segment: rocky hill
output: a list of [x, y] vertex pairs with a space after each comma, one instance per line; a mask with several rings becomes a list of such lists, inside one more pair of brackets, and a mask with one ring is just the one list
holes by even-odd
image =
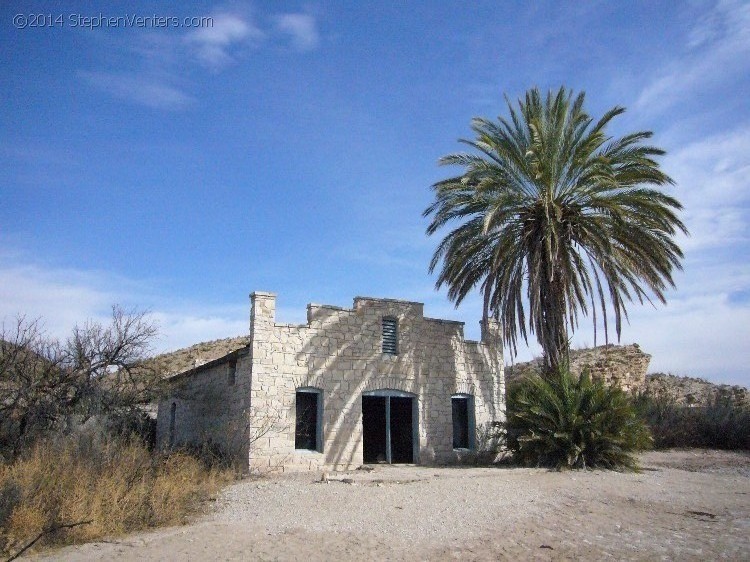
[[184, 371], [211, 361], [249, 344], [249, 336], [238, 336], [199, 343], [189, 347], [158, 355], [147, 361], [149, 367], [158, 369], [166, 376]]
[[646, 383], [645, 392], [654, 396], [668, 398], [685, 405], [699, 405], [715, 400], [729, 400], [739, 404], [750, 404], [750, 392], [747, 388], [736, 385], [718, 384], [712, 383], [703, 379], [660, 373], [654, 373], [646, 376]]
[[[660, 373], [646, 374], [651, 356], [643, 352], [637, 344], [622, 346], [610, 345], [571, 351], [571, 370], [578, 375], [586, 367], [594, 378], [603, 378], [608, 384], [617, 384], [626, 390], [670, 399], [684, 405], [701, 405], [717, 399], [727, 399], [739, 404], [750, 404], [750, 391], [744, 387], [713, 383], [703, 379]], [[512, 382], [529, 373], [540, 372], [541, 358], [529, 362], [506, 366], [506, 380]]]
[[[579, 376], [582, 371], [587, 370], [593, 379], [600, 379], [611, 385], [616, 385], [627, 391], [632, 391], [636, 392], [645, 390], [647, 370], [651, 356], [643, 352], [637, 344], [621, 346], [611, 344], [592, 348], [570, 350], [570, 362], [571, 372]], [[538, 358], [533, 361], [506, 366], [506, 380], [511, 382], [533, 372], [541, 372], [542, 359]]]

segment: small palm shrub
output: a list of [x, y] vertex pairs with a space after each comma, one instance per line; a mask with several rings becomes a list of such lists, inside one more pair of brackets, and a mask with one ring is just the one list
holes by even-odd
[[559, 372], [544, 376], [534, 375], [527, 377], [508, 390], [508, 443], [518, 462], [528, 466], [545, 466], [560, 469], [586, 468], [637, 469], [637, 464], [632, 452], [651, 446], [651, 436], [642, 419], [638, 416], [629, 398], [621, 389], [607, 386], [600, 381], [592, 381], [586, 372], [578, 378], [571, 375], [568, 368], [561, 368]]

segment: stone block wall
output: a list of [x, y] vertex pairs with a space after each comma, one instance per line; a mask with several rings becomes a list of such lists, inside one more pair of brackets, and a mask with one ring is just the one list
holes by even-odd
[[[214, 446], [236, 458], [246, 458], [248, 451], [251, 385], [251, 361], [248, 347], [229, 354], [219, 359], [182, 373], [170, 379], [171, 391], [168, 399], [161, 400], [158, 405], [157, 428], [157, 446], [165, 448], [171, 445], [177, 447], [184, 445]], [[171, 419], [174, 404], [174, 425]]]
[[[505, 416], [503, 366], [498, 325], [493, 325], [484, 330], [485, 343], [464, 340], [462, 323], [424, 318], [422, 303], [356, 297], [352, 309], [310, 304], [308, 308], [308, 322], [302, 326], [275, 323], [275, 294], [255, 292], [251, 297], [251, 353], [253, 360], [251, 403], [278, 416], [276, 430], [253, 442], [250, 452], [250, 469], [261, 471], [282, 467], [286, 470], [350, 469], [363, 463], [362, 392], [393, 389], [417, 396], [418, 426], [418, 462], [422, 464], [458, 462], [468, 453], [452, 450], [451, 394], [464, 393], [474, 396], [476, 426], [479, 433], [495, 422], [503, 421]], [[295, 392], [302, 387], [320, 388], [323, 401], [323, 452], [295, 450]], [[397, 318], [399, 354], [393, 356], [382, 353], [381, 323], [383, 317]], [[251, 424], [251, 434], [262, 432], [260, 421]]]

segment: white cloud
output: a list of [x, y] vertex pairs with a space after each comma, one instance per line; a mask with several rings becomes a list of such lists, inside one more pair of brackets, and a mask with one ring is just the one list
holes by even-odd
[[[747, 347], [750, 322], [750, 304], [745, 296], [750, 288], [750, 253], [748, 229], [750, 222], [750, 194], [747, 190], [750, 180], [750, 130], [742, 129], [689, 144], [669, 157], [664, 165], [676, 179], [677, 185], [673, 192], [685, 205], [684, 220], [692, 234], [690, 238], [679, 237], [678, 242], [685, 251], [684, 272], [676, 272], [677, 289], [667, 294], [667, 305], [630, 305], [630, 324], [623, 327], [623, 342], [639, 342], [643, 349], [653, 356], [650, 371], [663, 371], [707, 378], [716, 381], [750, 386], [750, 351]], [[575, 341], [585, 344], [592, 344], [592, 332], [583, 320], [581, 331]]]
[[[684, 271], [674, 274], [677, 288], [667, 294], [667, 306], [630, 304], [630, 324], [623, 327], [623, 342], [639, 342], [646, 352], [653, 355], [650, 370], [705, 377], [715, 381], [750, 385], [750, 352], [747, 346], [750, 322], [750, 302], [735, 295], [745, 295], [750, 288], [750, 231], [750, 190], [750, 127], [741, 127], [689, 143], [664, 158], [664, 168], [675, 180], [677, 185], [668, 191], [685, 205], [682, 217], [691, 233], [690, 237], [677, 236], [677, 241], [685, 252]], [[593, 344], [593, 332], [583, 319], [576, 343]]]
[[[685, 264], [685, 272], [676, 276], [677, 289], [668, 293], [666, 306], [660, 303], [640, 305], [636, 302], [628, 305], [629, 322], [624, 322], [621, 343], [639, 343], [642, 349], [652, 356], [649, 372], [668, 372], [674, 374], [700, 377], [722, 383], [740, 384], [750, 387], [750, 350], [747, 345], [750, 316], [750, 303], [743, 299], [734, 299], [734, 295], [744, 293], [750, 285], [750, 264], [740, 263], [731, 268], [719, 261], [709, 262], [688, 259]], [[580, 318], [580, 327], [573, 339], [573, 347], [588, 347], [594, 344], [590, 318]], [[611, 316], [609, 343], [617, 343]], [[597, 344], [604, 344], [604, 333], [600, 321]]]
[[319, 36], [315, 19], [310, 15], [293, 13], [270, 16], [272, 24], [267, 32], [260, 28], [248, 14], [224, 11], [210, 16], [211, 24], [185, 33], [167, 34], [155, 31], [132, 34], [125, 40], [108, 36], [94, 36], [107, 45], [104, 55], [120, 62], [124, 53], [128, 64], [116, 72], [106, 70], [80, 71], [79, 75], [89, 84], [118, 98], [155, 109], [170, 110], [184, 110], [196, 101], [187, 91], [189, 70], [197, 65], [218, 72], [228, 65], [239, 61], [248, 51], [259, 47], [271, 31], [289, 37], [294, 50], [308, 51], [318, 47]]
[[740, 1], [720, 1], [692, 30], [686, 42], [687, 49], [678, 60], [674, 61], [665, 68], [652, 83], [643, 89], [635, 105], [640, 112], [658, 112], [697, 92], [709, 90], [719, 87], [736, 76], [742, 76], [750, 66], [750, 4]]
[[739, 384], [750, 387], [750, 351], [747, 346], [748, 330], [750, 323], [750, 307], [731, 303], [726, 293], [714, 293], [710, 288], [710, 279], [706, 276], [700, 276], [709, 283], [704, 294], [684, 299], [672, 299], [668, 305], [657, 310], [635, 310], [631, 316], [631, 326], [624, 329], [624, 334], [633, 340], [641, 343], [644, 350], [653, 356], [649, 371], [662, 371], [706, 378], [719, 382]]
[[0, 264], [0, 317], [6, 324], [18, 316], [25, 316], [28, 320], [41, 319], [51, 335], [60, 338], [66, 338], [72, 327], [89, 319], [101, 320], [107, 317], [111, 310], [111, 305], [123, 301], [127, 291], [120, 290], [116, 292], [110, 289], [114, 286], [124, 287], [130, 285], [126, 281], [97, 272], [84, 272], [66, 269], [48, 269], [32, 264], [17, 262], [10, 263], [4, 260]]
[[289, 13], [275, 16], [277, 30], [290, 36], [294, 48], [300, 51], [307, 51], [315, 49], [319, 43], [319, 35], [315, 18], [311, 15], [299, 13]]
[[[152, 303], [150, 314], [159, 324], [161, 336], [153, 345], [157, 351], [177, 349], [205, 341], [248, 334], [249, 305], [248, 301], [209, 307], [194, 303], [178, 302], [158, 294], [151, 284], [123, 278], [103, 272], [52, 268], [23, 262], [15, 259], [0, 259], [0, 319], [8, 325], [18, 314], [25, 314], [29, 319], [42, 318], [50, 335], [65, 339], [75, 324], [90, 319], [107, 322], [112, 304], [143, 307], [145, 303]], [[750, 385], [747, 366], [750, 362], [747, 339], [750, 322], [750, 303], [733, 300], [731, 296], [750, 287], [750, 265], [743, 262], [730, 267], [722, 263], [699, 261], [686, 263], [686, 272], [678, 278], [678, 290], [669, 295], [667, 306], [630, 305], [631, 323], [623, 328], [623, 343], [637, 342], [653, 357], [650, 370], [705, 377], [715, 381]], [[445, 297], [445, 292], [435, 293], [430, 284], [394, 286], [391, 296], [424, 302], [426, 316], [464, 321], [466, 338], [479, 338], [478, 324], [481, 312], [481, 298], [474, 292], [457, 311]], [[302, 308], [277, 309], [277, 322], [305, 323], [306, 311]], [[593, 345], [593, 333], [586, 319], [581, 319], [581, 329], [574, 339], [574, 345]], [[529, 360], [539, 352], [532, 336], [529, 349], [522, 345], [517, 361]], [[598, 344], [603, 343], [603, 332], [600, 331]], [[350, 307], [349, 300], [338, 304]]]
[[107, 70], [79, 71], [79, 75], [90, 85], [117, 98], [155, 109], [164, 110], [182, 110], [195, 103], [196, 99], [187, 92], [189, 69], [198, 65], [217, 71], [235, 60], [241, 50], [263, 39], [264, 35], [248, 17], [229, 13], [220, 13], [211, 17], [212, 24], [196, 29], [185, 34], [167, 34], [162, 31], [134, 33], [126, 39], [96, 36], [107, 43], [106, 57], [121, 57], [125, 54], [129, 62], [116, 72]]
[[676, 181], [677, 185], [672, 191], [685, 207], [684, 219], [691, 233], [690, 238], [680, 238], [680, 244], [687, 252], [713, 248], [725, 248], [729, 246], [746, 245], [749, 239], [748, 226], [750, 222], [750, 192], [747, 188], [750, 183], [750, 127], [744, 127], [697, 141], [667, 156], [664, 161], [664, 167]]
[[246, 44], [261, 41], [266, 35], [248, 19], [236, 14], [221, 13], [211, 17], [214, 25], [201, 28], [192, 32], [185, 38], [188, 44], [192, 46], [195, 55], [201, 63], [215, 69], [225, 65], [233, 60], [231, 53], [233, 48]]
[[[196, 310], [191, 312], [169, 312], [159, 311], [151, 313], [151, 317], [157, 321], [162, 336], [157, 343], [158, 350], [173, 350], [187, 347], [202, 342], [248, 334], [249, 330], [249, 321], [244, 319], [239, 315], [226, 316], [209, 310]], [[247, 310], [243, 316], [248, 316]]]
[[81, 71], [80, 75], [91, 85], [118, 98], [126, 100], [155, 109], [176, 110], [183, 109], [195, 102], [194, 98], [180, 89], [166, 82], [163, 77], [147, 74], [122, 74], [107, 72], [89, 72]]
[[9, 328], [17, 316], [25, 316], [28, 320], [41, 319], [48, 334], [55, 338], [66, 339], [75, 325], [90, 320], [106, 323], [110, 317], [112, 304], [144, 310], [144, 303], [157, 303], [147, 312], [159, 324], [160, 336], [153, 344], [156, 351], [180, 348], [204, 341], [240, 335], [248, 333], [249, 304], [239, 303], [230, 307], [207, 307], [190, 303], [178, 302], [159, 296], [148, 283], [127, 279], [104, 272], [53, 268], [0, 257], [0, 320]]

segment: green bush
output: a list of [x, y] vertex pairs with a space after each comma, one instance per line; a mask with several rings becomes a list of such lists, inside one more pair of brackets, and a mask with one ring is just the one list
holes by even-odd
[[651, 435], [628, 397], [621, 389], [609, 387], [598, 381], [592, 381], [585, 372], [578, 380], [566, 369], [561, 369], [559, 373], [545, 376], [531, 375], [509, 389], [508, 396], [508, 443], [517, 461], [524, 465], [553, 467], [558, 469], [581, 468], [636, 469], [637, 464], [632, 452], [651, 446]]
[[726, 397], [715, 397], [704, 404], [685, 405], [668, 396], [655, 396], [646, 394], [639, 397], [636, 401], [638, 413], [652, 431], [655, 448], [690, 447], [698, 447], [724, 449], [739, 449], [750, 450], [750, 406], [737, 403]]

